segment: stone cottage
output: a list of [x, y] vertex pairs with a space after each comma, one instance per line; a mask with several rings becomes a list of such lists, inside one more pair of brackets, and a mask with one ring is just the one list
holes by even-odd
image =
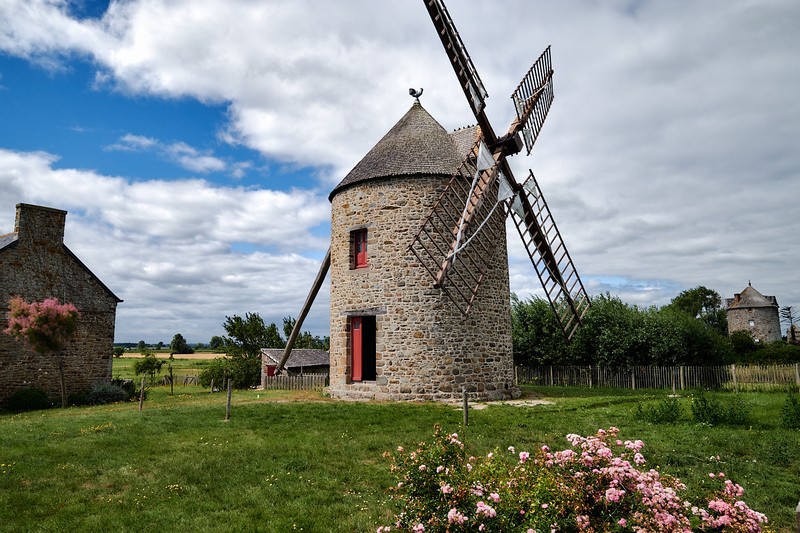
[[509, 288], [505, 225], [498, 223], [497, 246], [487, 274], [469, 315], [463, 315], [440, 289], [433, 287], [429, 274], [408, 247], [477, 137], [477, 128], [467, 128], [450, 134], [417, 102], [331, 192], [332, 213], [330, 269], [331, 282], [330, 311], [330, 392], [335, 398], [450, 401], [461, 397], [463, 388], [475, 399], [503, 399], [518, 396], [513, 373]]
[[[122, 301], [91, 272], [70, 250], [64, 243], [66, 211], [23, 203], [16, 205], [16, 219], [14, 231], [0, 237], [0, 331], [8, 326], [8, 304], [10, 297], [19, 296], [28, 301], [39, 301], [52, 297], [75, 304], [80, 313], [77, 334], [69, 344], [64, 357], [64, 368], [68, 394], [85, 392], [98, 383], [111, 381], [116, 306]], [[8, 335], [0, 334], [0, 404], [4, 403], [17, 390], [28, 387], [43, 389], [53, 400], [61, 396], [57, 357], [32, 352], [21, 342]]]
[[738, 331], [747, 331], [751, 333], [756, 342], [769, 343], [782, 340], [778, 304], [775, 296], [764, 296], [749, 284], [741, 293], [735, 294], [733, 298], [726, 298], [728, 327], [729, 334]]

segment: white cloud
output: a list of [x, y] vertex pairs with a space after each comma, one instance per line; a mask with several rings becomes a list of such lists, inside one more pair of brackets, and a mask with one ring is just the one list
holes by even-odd
[[[665, 303], [680, 290], [702, 284], [729, 295], [742, 289], [749, 278], [763, 293], [776, 295], [781, 305], [800, 305], [800, 289], [795, 271], [800, 258], [792, 224], [797, 219], [800, 175], [800, 72], [797, 68], [799, 2], [792, 0], [713, 0], [676, 5], [662, 2], [546, 3], [511, 0], [497, 10], [480, 0], [450, 2], [451, 14], [491, 95], [486, 111], [500, 132], [512, 118], [512, 107], [506, 96], [542, 49], [552, 43], [556, 99], [531, 159], [512, 161], [519, 179], [533, 166], [578, 268], [590, 288], [615, 291], [638, 303]], [[14, 22], [0, 28], [0, 50], [56, 67], [74, 54], [86, 55], [96, 62], [98, 89], [227, 104], [229, 121], [218, 132], [220, 139], [254, 148], [271, 160], [325, 169], [325, 187], [336, 183], [408, 108], [407, 87], [425, 87], [422, 103], [448, 130], [473, 121], [423, 6], [414, 3], [294, 1], [133, 0], [113, 3], [103, 20], [74, 20], [66, 14], [65, 2], [21, 1], [0, 4], [0, 19]], [[70, 171], [52, 171], [52, 155], [17, 154], [18, 160], [3, 167], [4, 190], [39, 199], [50, 186], [82, 208], [134, 242], [186, 242], [188, 247], [220, 242], [298, 243], [327, 205], [299, 202], [305, 192], [218, 190], [200, 181], [130, 183], [73, 170], [91, 186], [60, 187], [56, 180], [43, 186], [19, 180], [33, 168], [72, 179]], [[200, 173], [222, 163], [235, 176], [241, 169], [208, 153], [154, 140], [178, 162]], [[539, 286], [512, 236], [512, 285], [522, 297]], [[148, 275], [193, 274], [161, 259]], [[236, 269], [213, 278], [235, 286], [251, 279]], [[89, 196], [114, 206], [103, 211], [77, 200]]]
[[117, 142], [106, 147], [107, 150], [114, 150], [130, 152], [141, 152], [154, 151], [164, 158], [190, 171], [205, 174], [213, 172], [228, 172], [235, 177], [240, 178], [251, 164], [247, 162], [234, 163], [230, 165], [220, 158], [214, 156], [211, 151], [201, 151], [181, 141], [167, 144], [153, 138], [128, 133], [122, 136]]
[[[54, 206], [68, 211], [65, 242], [114, 293], [126, 301], [118, 308], [117, 339], [136, 341], [132, 336], [147, 336], [146, 340], [169, 340], [178, 331], [192, 341], [207, 342], [212, 334], [221, 334], [225, 315], [259, 312], [266, 320], [279, 322], [284, 315], [297, 315], [319, 265], [316, 256], [322, 257], [329, 241], [312, 233], [319, 226], [325, 227], [330, 219], [328, 199], [300, 190], [287, 192], [256, 189], [216, 187], [200, 180], [131, 182], [86, 171], [52, 169], [55, 158], [44, 153], [21, 153], [0, 149], [0, 190], [4, 199], [0, 204], [0, 234], [13, 230], [14, 204], [22, 202]], [[309, 327], [322, 334], [327, 330], [326, 293], [322, 295], [309, 321]], [[236, 243], [249, 243], [254, 251], [247, 253], [233, 251]]]

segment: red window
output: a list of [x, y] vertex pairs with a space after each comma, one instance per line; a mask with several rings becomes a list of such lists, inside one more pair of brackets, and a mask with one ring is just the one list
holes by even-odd
[[351, 237], [353, 249], [353, 260], [352, 262], [353, 268], [363, 268], [367, 266], [367, 229], [362, 229], [353, 231]]

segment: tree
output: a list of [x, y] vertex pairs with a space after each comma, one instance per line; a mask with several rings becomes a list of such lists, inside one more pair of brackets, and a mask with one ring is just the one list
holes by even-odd
[[209, 348], [215, 350], [220, 349], [224, 347], [224, 341], [223, 337], [219, 336], [212, 336], [210, 341], [208, 345]]
[[261, 348], [283, 348], [285, 344], [278, 331], [277, 326], [273, 323], [267, 326], [258, 313], [246, 313], [244, 320], [238, 315], [227, 317], [223, 326], [228, 335], [223, 338], [227, 355], [261, 359]]
[[515, 364], [526, 365], [570, 364], [568, 348], [560, 327], [549, 303], [538, 297], [533, 297], [525, 301], [521, 301], [516, 294], [511, 294], [513, 359]]
[[114, 346], [113, 351], [114, 356], [118, 358], [119, 357], [120, 357], [124, 354], [125, 350], [126, 349], [122, 346]]
[[144, 357], [134, 362], [133, 368], [134, 372], [137, 376], [143, 374], [150, 375], [151, 386], [155, 381], [155, 374], [160, 373], [161, 369], [165, 362], [162, 360], [158, 360], [152, 352], [145, 350], [143, 353]]
[[[223, 326], [228, 335], [223, 338], [225, 352], [232, 357], [220, 361], [218, 365], [219, 369], [226, 378], [231, 378], [234, 387], [241, 388], [257, 385], [260, 379], [261, 369], [261, 348], [282, 348], [285, 344], [278, 331], [277, 326], [273, 323], [267, 326], [261, 317], [256, 313], [246, 313], [244, 320], [239, 316], [226, 317], [226, 321]], [[211, 377], [211, 371], [206, 374]]]
[[137, 344], [137, 349], [139, 353], [143, 353], [146, 351], [147, 347], [147, 346], [144, 340], [140, 340]]
[[9, 315], [8, 326], [4, 332], [18, 339], [22, 340], [38, 353], [52, 353], [57, 354], [61, 386], [62, 408], [67, 406], [66, 384], [64, 370], [64, 351], [69, 340], [76, 334], [79, 315], [78, 309], [71, 303], [61, 304], [57, 298], [48, 298], [41, 302], [33, 302], [29, 303], [20, 297], [13, 297], [9, 302]]
[[[293, 348], [304, 349], [317, 349], [328, 350], [330, 343], [330, 337], [321, 337], [312, 335], [309, 331], [304, 331], [299, 334], [295, 340]], [[296, 322], [296, 320], [290, 316], [283, 318], [283, 330], [285, 339], [289, 339]]]
[[719, 332], [724, 335], [727, 333], [727, 315], [725, 310], [721, 308], [722, 300], [719, 294], [715, 291], [699, 285], [698, 287], [686, 290], [682, 292], [672, 300], [669, 306], [705, 323]]
[[788, 331], [787, 340], [793, 344], [798, 344], [797, 331], [796, 324], [799, 318], [794, 313], [794, 306], [785, 306], [780, 309], [780, 316], [783, 321], [788, 324]]
[[171, 354], [190, 354], [194, 353], [194, 349], [190, 348], [187, 342], [183, 336], [178, 332], [173, 338], [170, 345], [170, 350]]

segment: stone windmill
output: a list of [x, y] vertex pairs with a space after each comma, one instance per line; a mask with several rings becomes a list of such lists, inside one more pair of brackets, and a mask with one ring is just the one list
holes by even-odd
[[497, 137], [483, 110], [487, 93], [441, 0], [424, 0], [478, 124], [449, 134], [416, 100], [410, 109], [331, 192], [332, 215], [330, 248], [290, 338], [280, 368], [289, 355], [292, 342], [327, 273], [331, 271], [331, 368], [329, 392], [337, 397], [415, 400], [448, 400], [460, 398], [464, 389], [476, 399], [503, 399], [518, 396], [513, 374], [508, 266], [506, 243], [506, 217], [510, 214], [567, 338], [573, 335], [590, 302], [532, 173], [524, 183], [517, 183], [506, 160], [526, 146], [529, 154], [553, 99], [549, 48], [539, 57], [512, 96], [518, 116], [505, 135]]

